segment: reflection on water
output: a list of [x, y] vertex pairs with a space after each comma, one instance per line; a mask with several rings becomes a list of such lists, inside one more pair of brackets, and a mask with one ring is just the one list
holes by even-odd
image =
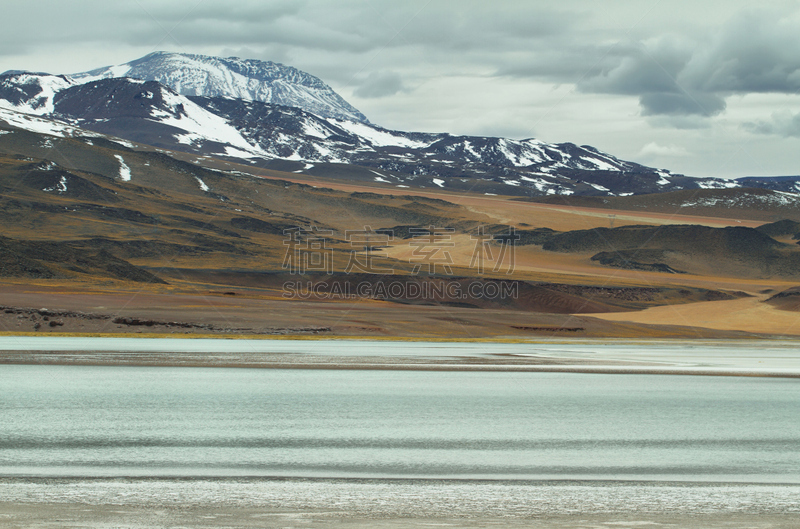
[[506, 373], [102, 367], [0, 366], [0, 476], [243, 476], [538, 479], [618, 479], [774, 483], [800, 483], [800, 382], [790, 379], [548, 373]]

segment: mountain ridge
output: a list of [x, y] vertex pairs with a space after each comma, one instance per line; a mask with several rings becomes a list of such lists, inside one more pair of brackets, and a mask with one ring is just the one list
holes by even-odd
[[[269, 163], [277, 160], [303, 163], [298, 170], [307, 170], [309, 165], [328, 164], [360, 165], [369, 169], [372, 180], [402, 186], [473, 188], [476, 184], [488, 193], [535, 194], [617, 194], [615, 190], [593, 180], [609, 180], [608, 174], [628, 174], [627, 182], [619, 182], [624, 187], [641, 178], [649, 181], [649, 189], [658, 183], [676, 185], [667, 180], [670, 174], [621, 160], [593, 148], [579, 147], [571, 143], [551, 144], [536, 139], [520, 140], [394, 131], [366, 123], [322, 117], [298, 108], [238, 99], [181, 96], [158, 82], [121, 78], [99, 79], [80, 84], [65, 77], [20, 74], [0, 77], [0, 106], [57, 119], [77, 127], [155, 146], [205, 155], [226, 157], [253, 163], [259, 160]], [[629, 190], [619, 192], [636, 193], [643, 181]]]
[[[400, 187], [424, 187], [532, 197], [553, 196], [623, 196], [696, 189], [720, 189], [749, 186], [791, 193], [800, 191], [800, 177], [726, 179], [689, 177], [623, 160], [595, 148], [567, 143], [552, 144], [533, 138], [518, 140], [504, 138], [396, 131], [370, 124], [363, 115], [328, 117], [299, 105], [305, 101], [291, 100], [289, 106], [252, 99], [274, 95], [258, 79], [292, 83], [315, 90], [326, 90], [349, 105], [318, 78], [291, 67], [264, 61], [159, 52], [126, 63], [70, 76], [13, 72], [0, 75], [0, 107], [20, 115], [5, 114], [5, 120], [12, 125], [44, 130], [48, 125], [23, 116], [30, 115], [57, 120], [52, 128], [66, 135], [76, 127], [157, 147], [324, 177], [364, 180]], [[226, 95], [184, 95], [180, 92], [222, 94]], [[217, 83], [225, 71], [230, 74], [228, 81]], [[146, 81], [135, 76], [160, 78]]]

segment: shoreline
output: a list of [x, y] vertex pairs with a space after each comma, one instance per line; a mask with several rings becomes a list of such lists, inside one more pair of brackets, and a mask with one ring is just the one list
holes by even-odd
[[116, 359], [44, 358], [40, 356], [32, 356], [27, 359], [11, 360], [0, 356], [0, 365], [33, 365], [103, 367], [153, 367], [248, 369], [384, 371], [420, 371], [435, 372], [560, 373], [614, 375], [710, 376], [715, 377], [787, 378], [792, 379], [800, 378], [800, 372], [762, 371], [714, 369], [622, 367], [588, 366], [574, 365], [566, 366], [493, 364], [381, 363], [365, 363], [343, 362], [331, 363], [311, 362], [275, 363], [194, 361], [180, 362], [174, 359], [140, 359], [122, 360]]
[[736, 337], [688, 338], [684, 336], [634, 337], [625, 338], [601, 336], [569, 337], [476, 337], [406, 336], [337, 335], [305, 334], [284, 334], [280, 335], [256, 334], [189, 333], [185, 334], [165, 333], [103, 332], [32, 332], [0, 331], [0, 338], [28, 337], [49, 338], [116, 338], [194, 340], [252, 340], [275, 341], [365, 341], [398, 342], [462, 343], [535, 344], [570, 344], [605, 343], [623, 345], [650, 344], [674, 344], [678, 343], [695, 344], [744, 344], [750, 342], [768, 343], [787, 342], [796, 342], [800, 347], [800, 335], [758, 334]]
[[518, 527], [541, 528], [632, 527], [794, 529], [800, 509], [795, 501], [800, 485], [722, 483], [579, 481], [548, 482], [538, 481], [521, 482], [423, 480], [307, 479], [173, 479], [153, 478], [131, 479], [70, 479], [0, 478], [2, 523], [28, 527], [50, 527], [55, 519], [62, 525], [95, 528], [114, 526], [132, 528], [182, 526], [203, 528], [298, 527], [326, 528], [469, 527]]
[[0, 365], [41, 365], [131, 367], [187, 367], [210, 368], [362, 370], [493, 372], [639, 375], [729, 376], [748, 377], [800, 378], [800, 342], [791, 341], [689, 340], [639, 340], [620, 343], [616, 340], [480, 341], [334, 339], [292, 340], [287, 338], [250, 340], [188, 337], [182, 340], [174, 337], [141, 339], [128, 337], [24, 336], [0, 336]]
[[[763, 334], [744, 337], [706, 337], [690, 338], [677, 336], [655, 337], [632, 337], [628, 338], [610, 337], [545, 337], [541, 336], [523, 337], [475, 337], [407, 336], [335, 335], [316, 335], [292, 334], [280, 335], [256, 334], [208, 334], [194, 333], [188, 334], [111, 332], [107, 333], [93, 332], [84, 333], [78, 332], [32, 332], [0, 331], [0, 338], [38, 338], [42, 339], [61, 338], [105, 338], [136, 339], [151, 340], [155, 339], [232, 341], [245, 340], [274, 341], [300, 341], [339, 342], [344, 341], [367, 342], [371, 341], [390, 342], [468, 343], [505, 344], [577, 344], [650, 345], [700, 344], [739, 345], [750, 342], [772, 344], [779, 343], [794, 344], [800, 348], [800, 335], [773, 335]], [[0, 351], [7, 350], [0, 345]]]

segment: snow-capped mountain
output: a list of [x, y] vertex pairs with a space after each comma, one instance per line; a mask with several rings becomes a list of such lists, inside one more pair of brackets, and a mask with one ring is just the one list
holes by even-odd
[[297, 107], [321, 116], [369, 123], [367, 118], [318, 78], [295, 68], [272, 62], [231, 57], [225, 58], [179, 53], [155, 52], [136, 60], [123, 64], [70, 75], [72, 79], [82, 83], [100, 79], [124, 77], [158, 82], [183, 95], [244, 99]]
[[[748, 180], [736, 181], [714, 178], [691, 178], [625, 161], [588, 146], [579, 146], [569, 143], [553, 144], [534, 139], [521, 140], [393, 131], [361, 121], [323, 116], [298, 108], [239, 98], [222, 97], [184, 96], [156, 81], [127, 78], [106, 78], [80, 83], [69, 77], [16, 72], [0, 75], [0, 119], [15, 127], [58, 135], [105, 134], [160, 148], [222, 158], [286, 171], [305, 172], [325, 177], [375, 181], [400, 187], [430, 187], [473, 192], [527, 196], [562, 195], [623, 196], [687, 189], [718, 189], [743, 186], [774, 187], [775, 181]], [[781, 191], [797, 185], [799, 178], [780, 182]]]

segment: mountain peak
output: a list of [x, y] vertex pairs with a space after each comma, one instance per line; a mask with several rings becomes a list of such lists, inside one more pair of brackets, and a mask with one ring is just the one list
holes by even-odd
[[226, 58], [203, 55], [157, 51], [127, 63], [97, 69], [70, 76], [82, 82], [112, 77], [125, 77], [158, 82], [183, 95], [242, 99], [298, 107], [320, 116], [368, 123], [367, 118], [318, 78], [301, 70], [275, 62], [231, 57]]

